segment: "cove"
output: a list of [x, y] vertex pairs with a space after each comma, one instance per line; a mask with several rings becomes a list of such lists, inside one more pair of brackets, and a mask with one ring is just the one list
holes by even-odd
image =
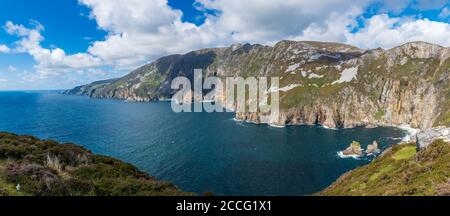
[[112, 156], [133, 164], [159, 179], [173, 183], [184, 190], [200, 193], [211, 192], [216, 195], [309, 195], [321, 190], [330, 184], [347, 171], [368, 163], [373, 158], [343, 159], [338, 157], [337, 152], [344, 149], [354, 140], [359, 141], [364, 149], [375, 139], [383, 150], [398, 142], [405, 135], [405, 131], [390, 127], [366, 128], [360, 127], [351, 129], [331, 130], [315, 126], [289, 126], [280, 128], [233, 121], [233, 113], [175, 113], [171, 110], [169, 102], [131, 103], [119, 100], [95, 99], [79, 96], [69, 96], [50, 91], [32, 91], [30, 92], [0, 92], [0, 131], [32, 135], [45, 139], [52, 139], [62, 142], [71, 142], [82, 145], [95, 153]]

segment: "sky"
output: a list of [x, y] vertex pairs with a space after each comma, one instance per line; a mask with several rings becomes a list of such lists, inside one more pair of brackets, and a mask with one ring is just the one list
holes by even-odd
[[95, 81], [123, 76], [138, 67], [170, 54], [180, 54], [201, 48], [229, 46], [236, 43], [256, 43], [272, 45], [281, 40], [311, 40], [346, 43], [365, 49], [369, 49], [381, 47], [387, 49], [412, 41], [424, 41], [450, 47], [450, 2], [446, 0], [359, 0], [355, 1], [343, 0], [220, 0], [66, 0], [62, 1], [50, 0], [3, 0], [0, 9], [0, 90], [25, 90], [66, 89]]

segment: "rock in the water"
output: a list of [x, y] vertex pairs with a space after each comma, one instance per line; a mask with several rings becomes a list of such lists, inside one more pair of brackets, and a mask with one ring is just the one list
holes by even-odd
[[375, 141], [373, 141], [373, 143], [368, 145], [366, 150], [366, 154], [376, 154], [380, 152], [380, 149], [378, 147], [378, 143]]
[[355, 141], [353, 141], [348, 148], [343, 151], [342, 154], [346, 156], [357, 155], [357, 156], [361, 156], [363, 151], [359, 142]]
[[441, 127], [430, 128], [420, 132], [416, 134], [416, 144], [418, 149], [422, 149], [427, 148], [427, 146], [431, 144], [434, 140], [441, 139], [448, 142], [450, 141], [450, 128], [443, 126], [439, 126]]

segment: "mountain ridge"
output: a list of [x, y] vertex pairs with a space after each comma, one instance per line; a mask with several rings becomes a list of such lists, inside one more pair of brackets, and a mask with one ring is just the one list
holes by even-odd
[[64, 92], [68, 94], [85, 95], [95, 98], [110, 98], [144, 102], [170, 98], [175, 92], [170, 89], [170, 81], [176, 76], [185, 76], [192, 80], [194, 69], [203, 69], [204, 77], [215, 76], [223, 78], [231, 76], [253, 77], [272, 76], [280, 77], [280, 88], [287, 86], [295, 86], [287, 91], [280, 91], [280, 103], [281, 112], [278, 118], [268, 118], [266, 113], [236, 113], [236, 118], [257, 123], [267, 123], [279, 125], [318, 124], [333, 128], [341, 127], [346, 128], [364, 125], [395, 125], [408, 124], [416, 128], [424, 129], [439, 125], [450, 125], [450, 119], [450, 90], [450, 53], [449, 48], [421, 41], [411, 42], [385, 50], [380, 48], [365, 50], [350, 45], [328, 42], [283, 40], [272, 46], [256, 44], [235, 44], [228, 47], [202, 49], [183, 54], [165, 56], [149, 64], [143, 66], [120, 78], [101, 83], [93, 83]]

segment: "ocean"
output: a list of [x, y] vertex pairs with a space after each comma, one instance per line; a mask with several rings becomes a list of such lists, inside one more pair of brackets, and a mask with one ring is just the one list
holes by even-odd
[[370, 162], [374, 156], [358, 158], [340, 158], [337, 152], [344, 149], [354, 140], [361, 142], [364, 148], [375, 140], [384, 149], [398, 142], [406, 135], [406, 131], [391, 127], [341, 129], [337, 130], [326, 129], [319, 126], [290, 126], [278, 128], [262, 124], [255, 124], [235, 121], [233, 113], [174, 113], [171, 109], [170, 102], [137, 103], [106, 99], [91, 99], [87, 97], [63, 95], [55, 91], [6, 91], [0, 93], [0, 131], [32, 135], [40, 138], [73, 143], [81, 145], [95, 153], [115, 157], [132, 164], [155, 177], [175, 184], [183, 190], [200, 193], [211, 192], [216, 195], [309, 195], [324, 189], [345, 172]]

